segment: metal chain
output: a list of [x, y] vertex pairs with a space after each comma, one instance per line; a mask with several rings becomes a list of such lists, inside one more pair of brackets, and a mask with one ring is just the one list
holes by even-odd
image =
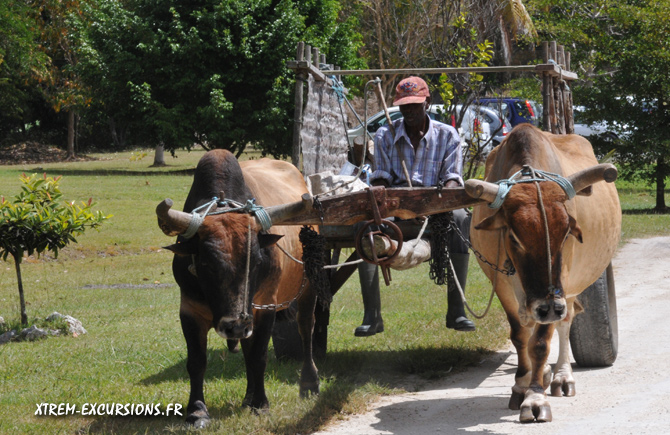
[[[516, 274], [516, 270], [512, 264], [506, 267], [501, 268], [486, 259], [483, 254], [476, 250], [471, 243], [468, 238], [465, 238], [458, 227], [453, 220], [450, 222], [450, 226], [468, 247], [477, 257], [481, 261], [486, 264], [490, 267], [495, 271], [507, 276], [511, 276]], [[504, 263], [507, 264], [507, 261]]]
[[276, 311], [280, 309], [287, 308], [290, 304], [299, 299], [304, 291], [306, 284], [307, 278], [304, 272], [303, 274], [303, 280], [300, 289], [298, 293], [292, 300], [283, 302], [279, 304], [264, 304], [260, 305], [258, 304], [252, 303], [252, 308], [263, 310]]

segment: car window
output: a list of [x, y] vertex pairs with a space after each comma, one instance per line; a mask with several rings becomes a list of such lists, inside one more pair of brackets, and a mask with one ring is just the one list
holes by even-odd
[[[379, 118], [368, 124], [368, 132], [372, 133], [376, 132], [378, 129], [387, 124], [386, 116], [383, 113]], [[394, 121], [402, 117], [402, 112], [391, 112], [389, 115], [392, 121]]]
[[525, 102], [515, 101], [514, 103], [517, 113], [524, 118], [528, 120], [532, 118], [531, 114]]

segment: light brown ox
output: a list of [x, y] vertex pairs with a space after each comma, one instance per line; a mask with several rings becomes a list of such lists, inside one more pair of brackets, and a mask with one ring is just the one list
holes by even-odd
[[[575, 384], [569, 359], [569, 329], [574, 316], [580, 309], [575, 303], [577, 295], [598, 279], [611, 261], [620, 237], [621, 213], [617, 192], [613, 182], [616, 177], [616, 169], [611, 165], [598, 165], [589, 141], [577, 135], [555, 135], [541, 131], [527, 123], [516, 127], [501, 145], [492, 151], [486, 162], [485, 180], [468, 180], [465, 187], [469, 194], [492, 202], [498, 189], [496, 181], [507, 179], [521, 169], [523, 165], [566, 176], [579, 194], [569, 201], [561, 186], [552, 181], [513, 185], [501, 207], [498, 211], [485, 206], [474, 207], [471, 232], [472, 246], [501, 268], [509, 258], [517, 273], [511, 277], [497, 272], [480, 260], [481, 267], [491, 281], [508, 317], [511, 328], [511, 339], [517, 351], [519, 361], [509, 405], [510, 409], [520, 410], [520, 422], [552, 421], [551, 409], [545, 393], [551, 382], [551, 395], [575, 395]], [[552, 335], [557, 324], [559, 336], [559, 354], [552, 382], [551, 368], [547, 363]], [[538, 185], [541, 190], [542, 203], [546, 216], [547, 227], [538, 199]], [[551, 269], [547, 260], [547, 237], [550, 241]], [[598, 183], [604, 179], [610, 183]]]

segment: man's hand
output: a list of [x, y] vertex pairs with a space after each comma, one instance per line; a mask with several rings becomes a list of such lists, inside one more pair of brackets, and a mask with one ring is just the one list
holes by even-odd
[[443, 186], [446, 188], [458, 188], [462, 186], [455, 180], [450, 180]]

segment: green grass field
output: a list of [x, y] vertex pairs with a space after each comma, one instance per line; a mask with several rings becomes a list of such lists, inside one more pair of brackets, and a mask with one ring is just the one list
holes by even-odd
[[[183, 417], [166, 416], [136, 417], [86, 415], [48, 417], [35, 415], [38, 403], [73, 404], [80, 410], [84, 404], [160, 404], [163, 411], [170, 404], [187, 405], [189, 385], [185, 367], [186, 350], [178, 318], [179, 293], [170, 269], [172, 254], [161, 248], [172, 241], [157, 228], [154, 208], [164, 197], [171, 197], [180, 208], [189, 190], [191, 177], [182, 173], [194, 167], [202, 152], [180, 152], [177, 158], [168, 157], [168, 168], [150, 168], [151, 154], [137, 161], [138, 152], [96, 155], [97, 161], [18, 166], [0, 166], [0, 194], [9, 197], [17, 193], [20, 173], [45, 172], [50, 176], [65, 175], [61, 185], [66, 200], [94, 200], [97, 209], [115, 216], [99, 230], [84, 234], [55, 259], [49, 256], [25, 259], [22, 268], [29, 318], [43, 318], [55, 311], [81, 319], [88, 333], [78, 337], [61, 337], [32, 342], [11, 343], [0, 346], [0, 434], [84, 433], [123, 434], [184, 432]], [[355, 338], [352, 331], [362, 320], [362, 303], [355, 275], [338, 293], [331, 308], [328, 356], [317, 362], [322, 382], [320, 396], [303, 400], [298, 397], [299, 362], [278, 362], [271, 351], [265, 382], [272, 408], [267, 415], [257, 416], [240, 407], [246, 383], [242, 354], [229, 354], [222, 339], [210, 332], [205, 396], [214, 423], [202, 433], [294, 434], [312, 432], [328, 421], [345, 414], [361, 411], [377, 396], [421, 388], [422, 384], [479, 363], [487, 354], [506, 345], [508, 332], [505, 317], [496, 299], [488, 317], [477, 321], [476, 333], [459, 333], [445, 329], [446, 291], [429, 280], [426, 266], [403, 272], [394, 272], [391, 286], [381, 288], [386, 332], [370, 338]], [[650, 188], [621, 182], [620, 191], [624, 216], [623, 238], [670, 235], [670, 216], [647, 213], [654, 206]], [[0, 316], [16, 324], [19, 312], [14, 264], [0, 263]], [[475, 310], [483, 311], [491, 289], [472, 257], [467, 295]]]

